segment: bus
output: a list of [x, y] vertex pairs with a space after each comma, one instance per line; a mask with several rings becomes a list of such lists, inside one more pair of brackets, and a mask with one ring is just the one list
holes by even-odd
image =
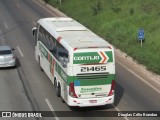
[[115, 61], [114, 50], [113, 46], [77, 21], [71, 18], [67, 17], [54, 17], [52, 18], [45, 18], [39, 19], [36, 25], [32, 30], [33, 37], [34, 37], [36, 42], [35, 51], [35, 57], [38, 62], [41, 69], [45, 72], [48, 77], [52, 82], [54, 87], [55, 87], [55, 91], [58, 97], [61, 97], [62, 101], [67, 103], [70, 106], [77, 106], [81, 107], [94, 106], [100, 106], [114, 103], [115, 89]]

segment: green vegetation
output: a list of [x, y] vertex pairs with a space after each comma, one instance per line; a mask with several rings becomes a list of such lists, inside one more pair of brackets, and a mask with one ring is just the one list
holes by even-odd
[[[50, 0], [48, 2], [65, 13], [69, 16], [75, 19], [87, 27], [100, 36], [108, 41], [115, 46], [123, 51], [136, 60], [140, 63], [144, 65], [150, 70], [160, 75], [160, 18], [160, 4], [159, 0], [153, 0], [155, 1], [149, 0], [62, 0], [62, 4], [60, 6], [59, 0]], [[145, 40], [142, 49], [138, 40], [138, 28], [144, 28], [145, 32]]]

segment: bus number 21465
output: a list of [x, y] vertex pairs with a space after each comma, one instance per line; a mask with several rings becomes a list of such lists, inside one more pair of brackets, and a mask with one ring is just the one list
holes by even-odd
[[95, 67], [81, 67], [81, 72], [85, 72], [96, 71], [106, 71], [106, 66], [97, 66]]

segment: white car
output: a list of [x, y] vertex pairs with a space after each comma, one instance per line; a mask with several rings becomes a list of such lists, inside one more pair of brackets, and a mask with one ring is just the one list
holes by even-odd
[[8, 46], [0, 46], [0, 67], [16, 67], [16, 59], [13, 53], [11, 48]]

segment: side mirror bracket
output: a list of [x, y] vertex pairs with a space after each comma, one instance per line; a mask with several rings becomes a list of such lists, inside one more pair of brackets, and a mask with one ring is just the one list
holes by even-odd
[[34, 27], [32, 30], [32, 34], [34, 37], [37, 33], [37, 27]]

